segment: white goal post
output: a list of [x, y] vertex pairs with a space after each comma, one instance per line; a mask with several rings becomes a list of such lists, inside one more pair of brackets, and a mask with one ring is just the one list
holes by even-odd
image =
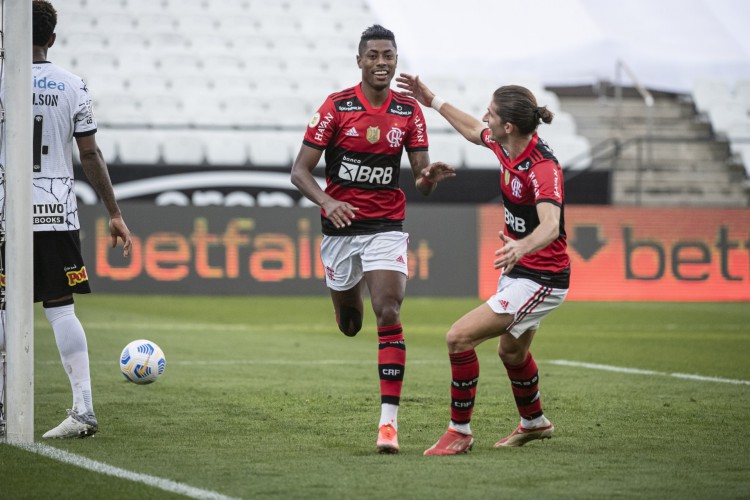
[[5, 324], [7, 376], [5, 396], [6, 438], [9, 443], [32, 443], [34, 439], [34, 386], [33, 255], [32, 210], [32, 146], [33, 120], [31, 67], [32, 59], [32, 2], [28, 0], [3, 0], [5, 45], [3, 70], [5, 117], [3, 147], [6, 153], [5, 178], [6, 251], [5, 256], [6, 305]]

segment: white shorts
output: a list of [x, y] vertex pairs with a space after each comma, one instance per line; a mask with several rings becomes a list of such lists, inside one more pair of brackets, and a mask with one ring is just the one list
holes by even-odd
[[530, 280], [522, 278], [510, 278], [506, 276], [501, 276], [496, 294], [486, 300], [489, 306], [496, 314], [509, 314], [514, 316], [514, 320], [507, 330], [517, 339], [529, 329], [537, 329], [542, 319], [561, 304], [567, 295], [568, 289], [554, 288], [542, 285]]
[[326, 274], [326, 284], [331, 290], [344, 291], [353, 288], [362, 278], [364, 272], [376, 270], [394, 270], [408, 276], [408, 233], [394, 231], [371, 234], [350, 236], [330, 236], [324, 235], [321, 244], [321, 258]]

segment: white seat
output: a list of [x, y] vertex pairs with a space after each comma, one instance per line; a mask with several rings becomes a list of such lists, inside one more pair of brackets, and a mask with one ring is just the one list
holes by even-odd
[[76, 52], [82, 51], [87, 52], [93, 51], [98, 52], [107, 53], [107, 48], [108, 40], [106, 35], [93, 30], [92, 26], [88, 26], [88, 31], [71, 31], [65, 32], [59, 39], [62, 45], [67, 51]]
[[[220, 19], [210, 14], [184, 14], [177, 17], [177, 31], [189, 37], [197, 35], [213, 35], [220, 34], [219, 25]], [[214, 3], [222, 3], [220, 2], [211, 2]]]
[[201, 61], [201, 67], [203, 72], [216, 76], [218, 80], [225, 78], [246, 78], [245, 73], [245, 65], [242, 60], [232, 55], [227, 51], [220, 54], [205, 54]]
[[203, 141], [200, 134], [193, 134], [182, 132], [170, 132], [163, 132], [162, 143], [162, 150], [164, 162], [169, 165], [198, 165], [203, 164], [205, 156]]
[[128, 92], [128, 82], [121, 75], [112, 73], [99, 73], [93, 72], [84, 79], [91, 95], [93, 96], [109, 94], [113, 93], [118, 94], [122, 94]]
[[145, 123], [152, 125], [177, 125], [184, 124], [187, 120], [182, 99], [177, 96], [173, 93], [166, 93], [160, 94], [150, 93], [139, 97], [140, 110]]
[[[441, 161], [457, 168], [464, 166], [465, 162], [463, 153], [465, 148], [464, 143], [468, 143], [464, 138], [457, 133], [452, 132], [446, 133], [434, 133], [429, 135], [429, 154], [431, 162]], [[405, 152], [403, 156], [408, 156]]]
[[107, 93], [99, 95], [93, 93], [93, 111], [98, 125], [126, 125], [137, 124], [144, 125], [145, 123], [143, 116], [139, 109], [137, 100], [128, 93]]
[[144, 49], [143, 51], [136, 51], [118, 52], [117, 59], [119, 71], [124, 75], [133, 74], [157, 73], [159, 71], [157, 63], [157, 55], [152, 51], [148, 51]]
[[226, 36], [217, 31], [209, 33], [195, 34], [190, 34], [188, 38], [190, 50], [195, 54], [203, 58], [203, 54], [210, 53], [217, 53], [223, 51], [229, 52], [232, 45], [232, 40]]
[[296, 155], [302, 142], [303, 133], [291, 133], [280, 131], [259, 131], [248, 134], [249, 148], [249, 157], [252, 164], [258, 166], [264, 166], [291, 167], [293, 156]]
[[158, 58], [158, 67], [160, 71], [174, 76], [189, 77], [197, 76], [201, 74], [200, 62], [193, 55], [185, 54], [166, 54]]
[[152, 94], [163, 95], [171, 90], [171, 80], [165, 75], [153, 73], [146, 73], [144, 74], [131, 74], [127, 77], [126, 84], [133, 97], [138, 98]]
[[225, 100], [220, 96], [211, 93], [199, 98], [187, 98], [184, 102], [184, 113], [185, 119], [189, 125], [198, 127], [215, 126], [226, 126], [227, 122], [225, 108]]
[[121, 162], [125, 164], [148, 165], [154, 165], [160, 162], [161, 154], [161, 148], [158, 136], [152, 132], [140, 130], [122, 130], [117, 133], [118, 151]]
[[499, 170], [500, 162], [492, 150], [484, 146], [471, 143], [468, 142], [464, 149], [465, 166], [468, 168], [494, 168]]
[[248, 157], [246, 143], [247, 132], [241, 131], [206, 131], [201, 133], [205, 146], [206, 159], [210, 166], [239, 166], [246, 165], [248, 161]]
[[96, 20], [96, 25], [95, 29], [99, 32], [108, 34], [117, 33], [130, 33], [135, 35], [136, 33], [137, 18], [135, 14], [119, 12], [104, 12], [97, 15]]
[[117, 147], [117, 135], [119, 132], [115, 130], [104, 128], [106, 129], [98, 129], [95, 137], [98, 146], [101, 151], [106, 163], [116, 163], [119, 161]]
[[144, 35], [163, 34], [175, 34], [178, 29], [178, 18], [169, 14], [151, 14], [138, 16], [136, 22], [136, 32], [143, 36]]
[[[165, 0], [164, 4], [166, 12], [199, 15], [205, 14], [208, 10], [208, 6], [209, 2], [206, 0]], [[155, 1], [150, 3], [156, 3]]]

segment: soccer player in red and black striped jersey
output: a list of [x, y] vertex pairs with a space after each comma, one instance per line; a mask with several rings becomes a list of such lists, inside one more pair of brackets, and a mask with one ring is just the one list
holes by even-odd
[[[381, 410], [377, 446], [380, 453], [398, 453], [399, 447], [397, 437], [397, 416], [405, 365], [405, 346], [400, 314], [408, 273], [407, 251], [408, 235], [403, 230], [405, 215], [405, 195], [399, 188], [400, 165], [403, 149], [407, 152], [418, 190], [425, 195], [429, 195], [440, 181], [455, 175], [453, 168], [441, 162], [430, 163], [426, 128], [421, 108], [415, 100], [390, 89], [398, 58], [394, 33], [375, 24], [363, 31], [356, 60], [362, 74], [362, 81], [357, 85], [330, 95], [310, 121], [301, 148], [292, 168], [292, 183], [309, 199], [321, 207], [322, 232], [321, 255], [339, 329], [347, 336], [355, 336], [362, 327], [364, 286], [368, 288], [377, 322], [379, 348], [378, 360], [381, 394]], [[321, 189], [312, 174], [324, 151], [326, 187]]]
[[503, 247], [496, 251], [495, 270], [502, 269], [497, 291], [489, 300], [460, 318], [448, 331], [447, 340], [452, 371], [451, 414], [448, 430], [435, 445], [425, 451], [424, 455], [451, 455], [467, 452], [474, 443], [470, 425], [479, 374], [479, 365], [475, 351], [477, 345], [491, 338], [499, 337], [498, 352], [507, 372], [521, 421], [513, 433], [495, 443], [496, 447], [521, 446], [532, 440], [550, 438], [554, 431], [553, 425], [544, 415], [540, 398], [538, 369], [529, 348], [542, 319], [563, 302], [569, 287], [570, 261], [566, 251], [566, 235], [564, 225], [564, 198], [562, 170], [552, 151], [537, 134], [538, 124], [551, 122], [553, 115], [547, 108], [538, 106], [535, 96], [526, 88], [513, 85], [500, 87], [493, 94], [482, 122], [437, 97], [418, 77], [403, 74], [396, 80], [404, 93], [435, 109], [470, 142], [491, 149], [500, 161], [500, 180], [505, 216], [505, 230], [499, 233]]

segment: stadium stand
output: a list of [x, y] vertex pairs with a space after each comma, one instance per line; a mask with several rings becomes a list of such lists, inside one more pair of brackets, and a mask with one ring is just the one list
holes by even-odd
[[[355, 57], [360, 30], [380, 20], [367, 0], [282, 0], [273, 2], [250, 0], [223, 2], [203, 0], [116, 0], [109, 2], [78, 0], [61, 12], [58, 28], [62, 50], [52, 52], [55, 61], [79, 74], [90, 83], [100, 128], [109, 138], [107, 150], [114, 162], [206, 165], [289, 166], [299, 146], [304, 125], [327, 95], [359, 80]], [[457, 78], [450, 67], [444, 73], [424, 74], [426, 80], [445, 97], [479, 117], [485, 113], [491, 91], [500, 84], [517, 83], [526, 86], [557, 115], [552, 124], [540, 127], [540, 135], [550, 143], [565, 168], [583, 170], [602, 162], [598, 152], [607, 141], [616, 140], [628, 145], [646, 133], [646, 114], [626, 117], [617, 127], [611, 101], [603, 108], [598, 95], [588, 96], [590, 110], [564, 95], [565, 88], [546, 88], [535, 73], [509, 73], [502, 82], [484, 73]], [[681, 103], [661, 117], [658, 102], [656, 120], [660, 135], [709, 137], [724, 142], [725, 160], [718, 158], [721, 147], [704, 144], [710, 154], [697, 154], [735, 181], [720, 162], [743, 162], [750, 178], [748, 119], [750, 107], [750, 81], [730, 82], [712, 78], [695, 81], [688, 109]], [[426, 110], [433, 159], [446, 161], [462, 168], [497, 168], [493, 156], [456, 136], [439, 117]], [[742, 189], [716, 188], [717, 196], [705, 198], [707, 204], [747, 204]], [[636, 155], [634, 145], [621, 151], [616, 167], [624, 171]], [[675, 188], [672, 204], [701, 202], [683, 188]], [[615, 189], [613, 202], [628, 203], [633, 186]], [[403, 55], [398, 63], [402, 71], [413, 72], [413, 62]], [[683, 160], [696, 169], [694, 157]], [[183, 148], [173, 134], [180, 131]]]

